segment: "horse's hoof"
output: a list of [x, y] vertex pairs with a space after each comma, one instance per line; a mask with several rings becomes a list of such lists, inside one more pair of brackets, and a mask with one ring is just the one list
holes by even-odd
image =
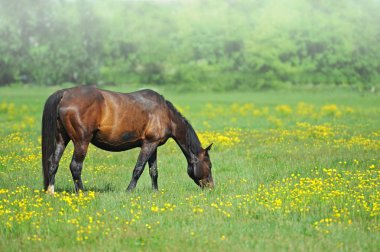
[[46, 189], [46, 194], [48, 194], [54, 196], [54, 186], [49, 186], [47, 190]]
[[126, 190], [126, 192], [130, 193], [134, 191], [136, 189], [134, 188], [129, 188], [129, 186]]

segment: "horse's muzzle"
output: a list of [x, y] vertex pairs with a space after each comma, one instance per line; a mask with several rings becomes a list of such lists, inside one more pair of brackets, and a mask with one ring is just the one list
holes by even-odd
[[202, 189], [204, 188], [208, 188], [213, 189], [214, 187], [214, 182], [211, 178], [211, 180], [207, 179], [203, 179], [205, 180], [201, 180], [199, 181], [199, 185]]

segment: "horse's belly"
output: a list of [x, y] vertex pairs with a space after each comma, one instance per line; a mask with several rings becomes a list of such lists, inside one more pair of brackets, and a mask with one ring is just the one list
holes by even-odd
[[137, 139], [132, 140], [132, 139], [129, 140], [121, 138], [119, 139], [112, 139], [105, 137], [100, 134], [98, 134], [94, 136], [94, 137], [91, 141], [92, 144], [101, 149], [109, 151], [123, 151], [138, 147], [141, 147], [141, 141]]

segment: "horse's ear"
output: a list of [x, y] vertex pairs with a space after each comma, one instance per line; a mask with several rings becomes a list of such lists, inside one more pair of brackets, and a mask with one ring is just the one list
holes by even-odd
[[209, 151], [210, 151], [213, 144], [212, 142], [205, 150], [206, 152], [207, 155]]

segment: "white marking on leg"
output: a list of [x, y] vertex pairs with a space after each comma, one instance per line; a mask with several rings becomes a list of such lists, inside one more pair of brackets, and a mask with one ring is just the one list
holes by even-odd
[[53, 195], [54, 195], [54, 185], [49, 185], [47, 190], [46, 193]]

